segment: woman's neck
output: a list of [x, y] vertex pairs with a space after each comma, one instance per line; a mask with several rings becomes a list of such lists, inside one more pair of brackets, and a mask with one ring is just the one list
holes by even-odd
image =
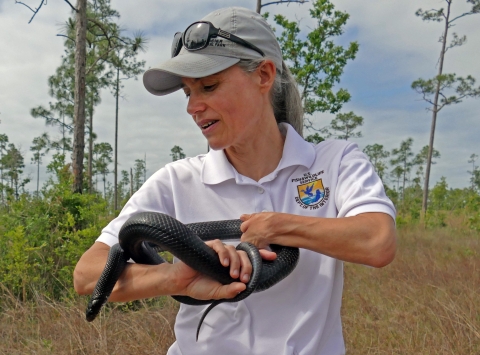
[[224, 151], [230, 163], [234, 166], [238, 173], [257, 181], [274, 171], [278, 165], [282, 157], [285, 138], [281, 133], [276, 122], [274, 121], [265, 128], [257, 127], [256, 134], [252, 135], [251, 139], [235, 146], [228, 147]]

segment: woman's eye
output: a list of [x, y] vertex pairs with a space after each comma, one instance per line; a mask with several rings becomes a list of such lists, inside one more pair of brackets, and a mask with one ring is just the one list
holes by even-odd
[[204, 88], [205, 91], [213, 91], [215, 89], [216, 85], [205, 85]]

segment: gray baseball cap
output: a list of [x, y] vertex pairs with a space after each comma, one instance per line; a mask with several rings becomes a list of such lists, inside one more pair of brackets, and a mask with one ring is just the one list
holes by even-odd
[[[199, 78], [214, 74], [226, 69], [237, 63], [242, 59], [257, 59], [263, 57], [254, 50], [221, 37], [215, 37], [206, 48], [195, 51], [189, 51], [183, 47], [178, 55], [145, 72], [143, 78], [144, 85], [149, 92], [155, 95], [162, 96], [178, 90], [182, 87], [181, 77]], [[282, 53], [274, 33], [269, 25], [262, 16], [246, 8], [233, 7], [216, 10], [200, 20], [210, 22], [217, 28], [235, 35], [252, 44], [265, 53], [265, 58], [271, 59], [276, 66], [277, 71], [282, 72]]]

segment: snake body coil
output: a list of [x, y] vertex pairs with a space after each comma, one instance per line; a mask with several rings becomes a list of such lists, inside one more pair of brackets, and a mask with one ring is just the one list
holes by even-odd
[[[107, 262], [94, 290], [86, 311], [86, 321], [93, 321], [103, 306], [107, 301], [116, 283], [130, 258], [137, 263], [154, 265], [166, 262], [157, 254], [159, 250], [168, 251], [192, 268], [205, 274], [223, 284], [227, 284], [239, 280], [231, 278], [229, 268], [222, 265], [216, 252], [205, 244], [206, 240], [218, 239], [223, 240], [240, 239], [242, 233], [240, 229], [241, 220], [232, 220], [183, 224], [174, 218], [161, 213], [149, 212], [143, 212], [130, 217], [121, 228], [119, 235], [119, 244], [114, 245], [110, 250]], [[232, 299], [212, 300], [199, 300], [185, 296], [171, 296], [178, 301], [190, 305], [202, 305], [211, 304], [204, 313], [197, 328], [197, 340], [201, 324], [209, 311], [217, 305], [223, 302], [238, 302], [248, 297], [251, 293], [266, 290], [290, 274], [298, 263], [299, 253], [298, 248], [271, 245], [271, 249], [277, 253], [277, 258], [273, 261], [262, 260], [255, 246], [248, 243], [240, 243], [236, 248], [246, 252], [253, 266], [252, 274], [245, 290]]]

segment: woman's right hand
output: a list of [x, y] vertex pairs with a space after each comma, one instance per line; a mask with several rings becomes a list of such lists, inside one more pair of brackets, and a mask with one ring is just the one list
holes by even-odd
[[237, 251], [234, 246], [225, 244], [218, 240], [206, 241], [206, 244], [216, 252], [223, 267], [230, 267], [230, 276], [234, 279], [239, 279], [239, 282], [234, 282], [228, 285], [224, 285], [203, 274], [192, 269], [182, 262], [174, 263], [176, 275], [172, 276], [182, 285], [179, 285], [184, 295], [203, 300], [216, 299], [226, 299], [234, 297], [246, 288], [245, 284], [249, 281], [253, 269], [250, 261], [247, 255], [244, 251]]
[[246, 285], [241, 282], [234, 282], [228, 285], [224, 285], [213, 279], [191, 268], [183, 262], [179, 261], [171, 265], [171, 278], [175, 283], [178, 290], [178, 295], [185, 295], [199, 300], [222, 299], [227, 299], [235, 297], [239, 293], [246, 289]]
[[[220, 262], [226, 267], [230, 267], [230, 276], [235, 279], [239, 279], [239, 282], [234, 282], [228, 285], [223, 285], [207, 276], [200, 273], [189, 267], [182, 262], [178, 262], [173, 265], [176, 275], [172, 276], [181, 284], [179, 286], [182, 290], [182, 295], [184, 295], [203, 300], [216, 299], [226, 299], [234, 297], [246, 288], [245, 284], [249, 281], [253, 270], [251, 263], [247, 255], [244, 251], [238, 250], [232, 245], [227, 245], [218, 240], [206, 241], [206, 244], [214, 250], [218, 254]], [[264, 259], [273, 260], [276, 258], [276, 254], [266, 250], [260, 250], [260, 254]]]

